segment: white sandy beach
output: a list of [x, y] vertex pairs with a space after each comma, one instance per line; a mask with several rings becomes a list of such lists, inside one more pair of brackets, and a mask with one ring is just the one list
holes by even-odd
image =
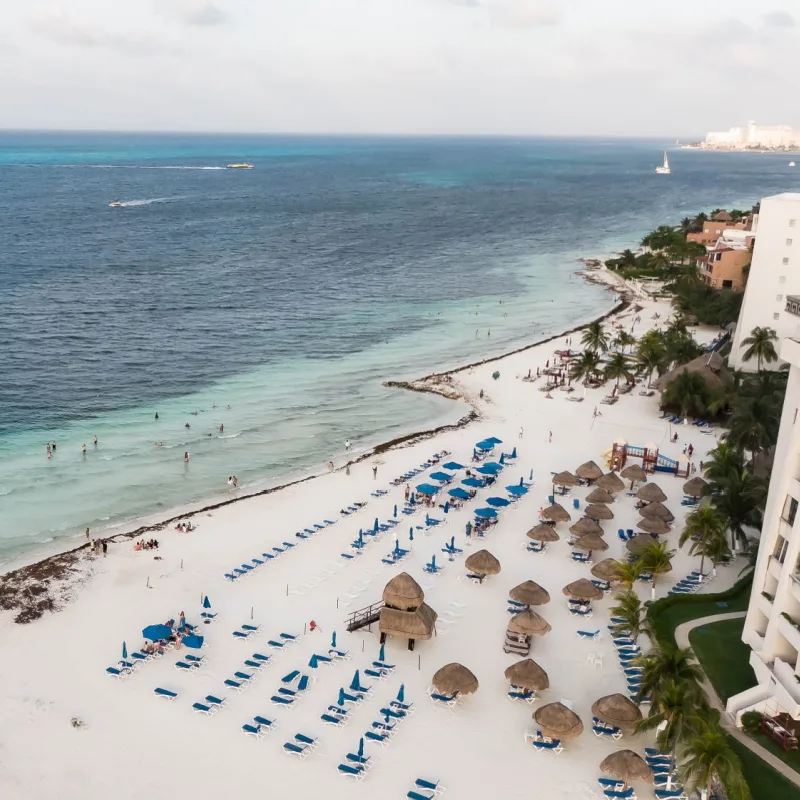
[[[452, 798], [571, 798], [599, 796], [598, 763], [613, 750], [627, 746], [641, 753], [649, 738], [598, 739], [591, 732], [592, 702], [626, 687], [607, 632], [612, 594], [597, 602], [592, 620], [571, 617], [561, 587], [590, 573], [587, 566], [570, 561], [566, 524], [557, 527], [563, 538], [540, 555], [525, 552], [526, 536], [551, 492], [550, 475], [593, 459], [605, 469], [604, 455], [616, 438], [640, 445], [656, 442], [671, 459], [691, 440], [696, 464], [716, 443], [716, 436], [681, 426], [679, 443], [669, 445], [670, 426], [659, 418], [658, 396], [626, 395], [613, 407], [599, 404], [610, 388], [588, 389], [584, 403], [568, 402], [560, 390], [550, 399], [520, 377], [545, 365], [563, 338], [455, 375], [454, 380], [482, 411], [480, 422], [354, 465], [349, 476], [342, 471], [194, 517], [198, 529], [189, 535], [166, 530], [153, 534], [162, 543], [158, 551], [134, 552], [133, 541], [111, 544], [107, 558], [92, 559], [90, 577], [62, 610], [26, 625], [13, 624], [11, 612], [0, 616], [0, 678], [4, 686], [0, 735], [0, 797], [27, 800], [73, 797], [95, 800], [177, 796], [200, 799], [257, 795], [304, 798], [405, 797], [417, 778], [440, 779]], [[432, 514], [445, 522], [426, 533], [416, 530], [411, 555], [397, 567], [380, 563], [394, 546], [389, 532], [351, 561], [341, 557], [362, 528], [387, 519], [403, 501], [403, 485], [390, 489], [388, 481], [442, 450], [469, 465], [473, 444], [489, 435], [503, 439], [498, 452], [519, 452], [494, 487], [479, 490], [478, 499], [445, 516], [438, 507]], [[401, 571], [408, 571], [426, 590], [426, 602], [438, 612], [437, 635], [408, 652], [405, 640], [388, 639], [385, 659], [398, 667], [384, 684], [362, 676], [373, 695], [351, 711], [351, 721], [342, 731], [322, 725], [320, 717], [359, 668], [369, 667], [379, 652], [377, 627], [349, 634], [344, 626], [348, 613], [380, 600], [385, 583]], [[508, 700], [504, 670], [518, 659], [503, 652], [509, 589], [530, 578], [549, 590], [552, 602], [538, 609], [553, 630], [532, 643], [531, 656], [548, 672], [551, 686], [533, 706]], [[119, 682], [104, 673], [119, 660], [123, 640], [131, 651], [142, 645], [141, 629], [185, 613], [189, 622], [199, 625], [202, 596], [209, 596], [217, 621], [202, 627], [206, 665], [192, 674], [179, 673], [173, 665], [187, 650], [171, 651]], [[398, 733], [387, 748], [365, 745], [375, 764], [361, 784], [337, 774], [337, 768], [402, 685], [417, 713], [398, 723]], [[522, 739], [536, 707], [555, 700], [567, 700], [583, 721], [584, 732], [558, 755], [538, 752]], [[454, 711], [434, 706], [425, 694], [434, 671], [455, 660], [476, 674], [481, 687]], [[529, 493], [505, 510], [485, 538], [468, 544], [463, 531], [482, 498], [498, 495], [534, 470], [535, 482]], [[621, 492], [611, 507], [616, 519], [603, 523], [610, 550], [594, 560], [626, 555], [615, 531], [635, 525], [634, 500]], [[296, 669], [317, 679], [293, 709], [276, 708], [270, 701], [284, 675]], [[499, 559], [503, 571], [479, 586], [463, 579], [465, 555], [484, 547]], [[254, 652], [273, 655], [270, 663], [241, 695], [226, 691], [224, 684]], [[675, 548], [686, 508], [681, 506], [683, 479], [659, 473], [650, 478], [662, 488], [677, 519], [667, 539]], [[223, 574], [285, 541], [297, 546], [234, 584]], [[320, 748], [303, 762], [283, 753], [282, 745], [299, 732], [319, 738]], [[314, 670], [307, 666], [312, 653], [327, 653], [333, 631], [352, 659]], [[262, 741], [243, 735], [241, 727], [257, 714], [277, 721], [281, 727]], [[674, 572], [659, 582], [657, 597], [699, 564], [681, 551], [673, 560]], [[300, 635], [312, 618], [321, 628], [277, 653], [266, 644], [283, 632]], [[191, 709], [208, 694], [228, 698], [228, 706], [209, 719]], [[670, 307], [646, 301], [634, 333], [641, 336], [658, 310], [664, 323]], [[721, 569], [710, 589], [725, 589], [736, 580], [741, 564]], [[423, 524], [424, 509], [397, 525], [401, 545], [408, 546], [408, 526]], [[302, 541], [294, 533], [326, 518], [337, 523]], [[450, 563], [440, 549], [452, 535], [465, 553]], [[244, 623], [262, 626], [248, 641], [237, 641], [231, 633]], [[422, 568], [434, 553], [445, 571], [437, 578], [425, 574]], [[591, 489], [577, 488], [563, 503], [578, 520], [571, 498], [583, 499]], [[363, 500], [367, 508], [341, 519], [339, 508]], [[578, 639], [576, 629], [603, 631], [600, 642]], [[153, 697], [156, 686], [179, 693], [174, 703]], [[618, 317], [629, 330], [635, 314], [630, 308]], [[589, 666], [588, 654], [603, 654], [603, 666]], [[652, 798], [652, 790], [637, 784], [638, 797]], [[369, 494], [379, 488], [390, 492], [377, 500]], [[649, 599], [649, 584], [640, 584], [639, 593]], [[86, 724], [79, 730], [70, 725], [74, 716]], [[422, 483], [431, 470], [410, 482]]]

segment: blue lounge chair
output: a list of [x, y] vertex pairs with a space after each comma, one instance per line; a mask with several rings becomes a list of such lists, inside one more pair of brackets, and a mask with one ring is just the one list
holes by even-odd
[[432, 791], [436, 794], [440, 794], [444, 792], [445, 788], [441, 786], [440, 781], [430, 781], [418, 778], [415, 782], [415, 787], [428, 791]]
[[603, 787], [612, 789], [616, 788], [620, 789], [624, 788], [624, 782], [618, 779], [598, 778], [598, 783]]
[[360, 755], [352, 753], [347, 753], [345, 759], [355, 764], [359, 764], [365, 766], [370, 765], [370, 757], [368, 756]]
[[271, 701], [276, 705], [291, 707], [295, 701], [293, 697], [289, 697], [278, 694], [271, 697]]
[[134, 662], [142, 663], [151, 659], [151, 656], [147, 654], [139, 652], [132, 652], [130, 657], [136, 661]]
[[250, 681], [254, 679], [254, 675], [249, 674], [239, 671], [234, 673], [235, 678], [239, 679], [244, 682]]
[[609, 737], [616, 740], [622, 737], [622, 731], [618, 728], [610, 727], [594, 724], [592, 728], [594, 735], [598, 737]]
[[170, 701], [174, 701], [178, 697], [178, 693], [158, 687], [153, 690], [155, 696], [166, 699]]
[[346, 776], [355, 778], [357, 780], [363, 780], [363, 778], [366, 774], [366, 768], [362, 765], [351, 766], [346, 764], [339, 764], [337, 768], [338, 772]]
[[246, 639], [250, 637], [250, 632], [235, 630], [232, 634], [235, 638], [242, 639]]
[[120, 669], [113, 667], [106, 668], [106, 673], [111, 676], [119, 680], [123, 679], [127, 677], [132, 673], [131, 669], [125, 667]]
[[300, 670], [294, 670], [286, 675], [281, 679], [282, 683], [288, 684], [293, 682], [300, 674]]
[[216, 706], [217, 708], [221, 708], [227, 705], [227, 699], [222, 698], [222, 699], [212, 695], [208, 695], [204, 698], [206, 703], [211, 706]]
[[303, 692], [307, 690], [310, 680], [309, 675], [302, 675], [298, 683], [297, 690], [299, 692]]
[[341, 697], [343, 701], [351, 703], [360, 703], [364, 699], [364, 695], [354, 694], [350, 694], [346, 692], [342, 692]]
[[257, 660], [265, 664], [271, 660], [272, 657], [257, 653], [254, 653], [252, 657]]
[[265, 666], [264, 662], [249, 660], [251, 659], [244, 660], [244, 665], [245, 665], [256, 670], [261, 670]]
[[636, 796], [633, 787], [629, 787], [628, 789], [620, 791], [609, 789], [604, 790], [603, 794], [612, 800], [636, 800]]
[[242, 630], [252, 632], [256, 632], [260, 629], [260, 625], [255, 626], [247, 624], [244, 624], [241, 626]]
[[183, 661], [177, 661], [174, 666], [180, 671], [190, 672], [198, 667], [200, 665], [187, 663]]
[[423, 793], [418, 792], [414, 790], [410, 790], [407, 794], [407, 798], [410, 800], [433, 800], [437, 793], [430, 791]]
[[244, 724], [242, 727], [243, 732], [247, 735], [251, 735], [258, 739], [264, 738], [266, 736], [266, 732], [262, 730], [260, 725], [255, 726], [248, 724]]
[[593, 632], [589, 631], [578, 630], [577, 635], [581, 638], [586, 639], [595, 640], [600, 638], [600, 631], [599, 629]]
[[304, 760], [312, 751], [308, 745], [298, 744], [291, 742], [287, 742], [283, 744], [283, 749], [290, 754], [298, 757]]
[[265, 562], [257, 558], [253, 558], [252, 560], [251, 558], [252, 563], [256, 565], [257, 566], [263, 566]]
[[266, 643], [269, 644], [267, 645], [275, 649], [281, 649], [285, 646], [284, 643], [275, 641], [274, 640], [270, 640]]
[[297, 691], [289, 689], [285, 687], [279, 687], [277, 691], [279, 694], [290, 697], [297, 697]]
[[195, 656], [191, 654], [186, 654], [183, 658], [183, 660], [191, 663], [199, 665], [205, 662], [205, 656]]
[[323, 713], [320, 718], [324, 724], [329, 725], [336, 727], [342, 727], [346, 724], [347, 718], [343, 717], [335, 716], [331, 714]]
[[532, 743], [536, 750], [549, 751], [557, 754], [564, 750], [560, 740], [555, 739], [551, 740], [540, 740], [534, 739]]
[[278, 726], [274, 721], [269, 719], [262, 716], [255, 716], [254, 721], [260, 725], [263, 729], [270, 730], [274, 729]]
[[396, 727], [394, 723], [390, 723], [378, 721], [375, 721], [371, 723], [372, 728], [381, 733], [385, 733], [391, 736], [394, 732]]
[[458, 700], [458, 695], [457, 693], [450, 695], [445, 695], [434, 691], [429, 694], [430, 698], [436, 703], [446, 705], [451, 708], [455, 706]]
[[385, 707], [380, 709], [380, 713], [385, 717], [397, 719], [403, 719], [407, 716], [406, 712], [401, 709], [394, 709]]
[[513, 700], [521, 700], [530, 704], [534, 702], [536, 698], [534, 691], [524, 690], [519, 690], [515, 688], [513, 689], [509, 689], [507, 693], [508, 697]]
[[224, 684], [230, 688], [234, 689], [238, 693], [242, 693], [244, 686], [239, 682], [235, 681], [231, 679], [225, 679]]
[[314, 654], [319, 664], [333, 664], [333, 658], [324, 655]]
[[224, 576], [226, 579], [232, 581], [230, 582], [235, 582], [240, 577], [231, 573], [225, 573]]
[[266, 560], [271, 560], [275, 558], [275, 555], [270, 553], [265, 552], [260, 555]]
[[192, 707], [195, 712], [204, 714], [210, 717], [216, 711], [215, 707], [196, 702]]
[[252, 565], [242, 563], [241, 567], [248, 572], [254, 571], [254, 567]]

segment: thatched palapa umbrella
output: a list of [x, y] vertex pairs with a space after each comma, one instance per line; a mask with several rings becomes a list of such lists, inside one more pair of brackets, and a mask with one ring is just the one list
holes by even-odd
[[668, 498], [657, 484], [649, 483], [640, 488], [636, 493], [637, 498], [647, 503], [654, 502], [663, 502]]
[[542, 706], [533, 715], [534, 720], [538, 723], [546, 736], [557, 739], [567, 739], [579, 736], [583, 730], [583, 725], [579, 717], [570, 709], [560, 702], [555, 702]]
[[671, 511], [661, 502], [652, 502], [639, 509], [639, 512], [643, 518], [659, 518], [669, 523], [675, 519]]
[[560, 504], [554, 503], [553, 505], [549, 506], [542, 511], [542, 518], [556, 522], [567, 522], [571, 521], [571, 515]]
[[512, 633], [527, 635], [544, 635], [551, 631], [551, 625], [542, 617], [531, 609], [522, 613], [513, 615], [509, 623], [507, 630]]
[[620, 474], [621, 477], [631, 481], [631, 489], [635, 482], [647, 482], [647, 475], [644, 470], [643, 467], [637, 464], [632, 464], [624, 469]]
[[470, 555], [465, 562], [466, 567], [472, 572], [483, 577], [500, 573], [501, 569], [499, 561], [488, 551], [484, 549]]
[[689, 496], [694, 498], [698, 498], [704, 495], [708, 490], [708, 483], [702, 478], [698, 476], [691, 479], [684, 483], [683, 488], [684, 493]]
[[590, 533], [578, 538], [573, 547], [577, 549], [591, 553], [596, 550], [597, 551], [604, 552], [608, 550], [609, 546], [603, 538], [597, 534]]
[[424, 592], [417, 582], [407, 573], [400, 573], [387, 583], [383, 593], [384, 606], [380, 609], [379, 624], [381, 644], [389, 635], [408, 639], [408, 649], [413, 651], [416, 639], [426, 640], [432, 637], [436, 620], [438, 616], [436, 612], [424, 602]]
[[504, 674], [507, 680], [514, 685], [533, 691], [541, 691], [549, 688], [549, 679], [547, 674], [536, 662], [531, 659], [524, 659], [512, 665], [506, 669]]
[[620, 564], [616, 559], [608, 558], [591, 567], [590, 571], [593, 576], [601, 580], [612, 581], [617, 579], [619, 575], [619, 570]]
[[604, 504], [589, 504], [584, 510], [585, 517], [595, 520], [610, 520], [614, 518], [613, 512]]
[[555, 530], [554, 526], [544, 524], [540, 524], [527, 532], [527, 537], [532, 540], [545, 543], [554, 542], [559, 540], [559, 535]]
[[564, 595], [577, 600], [598, 600], [602, 599], [604, 595], [602, 591], [590, 581], [584, 578], [582, 578], [565, 586], [562, 591]]
[[590, 519], [583, 518], [570, 527], [570, 532], [577, 537], [580, 537], [592, 533], [602, 536], [604, 532], [602, 528], [597, 523]]
[[586, 496], [586, 502], [593, 504], [597, 503], [608, 504], [614, 502], [614, 496], [608, 491], [601, 488], [596, 488]]
[[602, 697], [595, 702], [592, 707], [592, 713], [602, 721], [610, 725], [621, 728], [630, 728], [643, 718], [640, 710], [627, 696], [618, 693]]
[[534, 605], [541, 605], [549, 603], [550, 599], [549, 593], [541, 586], [532, 580], [528, 580], [511, 589], [509, 593], [510, 599], [516, 602], [525, 604], [529, 606]]
[[657, 517], [652, 518], [647, 518], [639, 520], [636, 527], [645, 532], [658, 535], [662, 535], [669, 532], [670, 528], [667, 522]]
[[552, 480], [553, 486], [572, 487], [578, 486], [579, 482], [577, 478], [573, 474], [568, 471], [563, 471], [553, 476]]
[[611, 493], [614, 493], [622, 490], [626, 487], [624, 483], [613, 471], [605, 474], [596, 481], [596, 486]]
[[580, 478], [589, 481], [595, 481], [601, 477], [602, 477], [603, 473], [600, 467], [593, 461], [588, 461], [576, 468], [576, 475]]
[[643, 552], [655, 541], [651, 535], [642, 533], [636, 536], [626, 542], [626, 549], [633, 554], [640, 554]]
[[626, 783], [636, 780], [644, 780], [652, 783], [652, 771], [643, 758], [633, 751], [627, 749], [614, 752], [602, 761], [600, 765], [601, 770], [618, 778]]
[[402, 611], [410, 611], [420, 606], [424, 601], [424, 592], [419, 584], [407, 572], [402, 572], [390, 580], [385, 586], [382, 597], [384, 603], [390, 607]]
[[450, 663], [437, 671], [432, 679], [433, 686], [441, 693], [450, 695], [459, 694], [470, 694], [476, 692], [479, 685], [476, 677], [470, 670], [458, 663]]

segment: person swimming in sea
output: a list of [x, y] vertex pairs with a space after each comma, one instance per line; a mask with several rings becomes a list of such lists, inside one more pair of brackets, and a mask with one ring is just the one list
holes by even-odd
[[191, 426], [190, 425], [188, 422], [185, 425], [185, 429], [189, 430]]
[[187, 463], [189, 462], [190, 458], [188, 451], [185, 451], [184, 456], [184, 462]]
[[224, 432], [224, 424], [220, 424], [219, 428], [219, 432], [222, 433]]

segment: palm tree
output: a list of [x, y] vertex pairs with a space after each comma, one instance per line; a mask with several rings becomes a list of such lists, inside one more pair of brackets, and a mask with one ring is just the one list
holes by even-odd
[[707, 800], [710, 791], [715, 782], [724, 784], [729, 800], [748, 800], [751, 795], [742, 773], [741, 763], [730, 746], [727, 735], [718, 727], [709, 726], [687, 741], [680, 749], [683, 764], [682, 769], [685, 781], [690, 785], [700, 790], [702, 800]]
[[630, 249], [626, 249], [617, 255], [620, 257], [617, 260], [619, 268], [635, 268], [637, 265], [637, 257]]
[[616, 379], [616, 385], [618, 388], [621, 377], [629, 380], [632, 376], [633, 372], [631, 366], [625, 356], [620, 353], [615, 353], [607, 364], [604, 370], [605, 378]]
[[570, 371], [571, 379], [576, 380], [583, 378], [585, 384], [597, 374], [600, 361], [600, 356], [595, 352], [591, 350], [587, 350], [575, 361], [572, 364]]
[[583, 332], [581, 342], [589, 350], [596, 352], [604, 352], [608, 350], [608, 337], [603, 328], [602, 321], [596, 321], [589, 324]]
[[735, 549], [737, 543], [746, 550], [748, 538], [744, 527], [760, 528], [763, 518], [763, 510], [766, 499], [767, 484], [763, 479], [744, 471], [740, 473], [732, 473], [722, 481], [714, 485], [720, 489], [711, 496], [711, 504], [723, 516], [726, 527], [731, 533], [731, 550]]
[[676, 550], [671, 550], [666, 542], [658, 542], [654, 540], [647, 547], [639, 556], [638, 561], [643, 571], [651, 573], [652, 577], [652, 593], [654, 599], [657, 578], [671, 571], [672, 567], [671, 559], [675, 556]]
[[755, 465], [758, 455], [768, 450], [776, 444], [780, 422], [780, 413], [771, 397], [742, 397], [730, 418], [727, 440], [741, 449], [748, 449], [753, 455], [753, 464]]
[[646, 654], [636, 659], [635, 663], [642, 668], [641, 684], [637, 697], [637, 702], [641, 702], [646, 696], [652, 696], [652, 704], [657, 707], [672, 683], [685, 683], [697, 698], [703, 696], [698, 684], [703, 678], [702, 669], [697, 663], [690, 648], [668, 648], [655, 647]]
[[615, 606], [610, 609], [612, 615], [625, 621], [617, 624], [614, 630], [615, 635], [623, 634], [631, 637], [636, 641], [639, 635], [644, 632], [647, 628], [643, 613], [643, 604], [635, 592], [628, 590], [619, 595]]
[[632, 590], [633, 586], [638, 579], [642, 571], [641, 564], [638, 560], [632, 561], [616, 561], [616, 574], [614, 580], [618, 582], [622, 587], [628, 591]]
[[699, 416], [704, 416], [711, 406], [714, 398], [711, 388], [703, 376], [697, 373], [684, 369], [668, 383], [662, 394], [661, 403], [662, 407], [678, 407], [681, 416], [685, 417], [690, 415]]
[[728, 441], [723, 441], [718, 443], [716, 447], [710, 451], [708, 460], [704, 462], [704, 474], [710, 482], [722, 485], [731, 475], [738, 476], [745, 472], [744, 456], [740, 448]]
[[620, 352], [624, 353], [626, 347], [630, 346], [632, 347], [637, 341], [633, 335], [625, 331], [620, 331], [614, 339], [614, 345], [620, 348]]
[[658, 703], [651, 704], [649, 715], [636, 724], [636, 733], [658, 729], [656, 741], [658, 748], [661, 752], [669, 752], [674, 750], [677, 743], [683, 741], [702, 730], [703, 720], [707, 705], [704, 698], [699, 696], [695, 686], [691, 682], [666, 679], [659, 693]]
[[775, 346], [778, 338], [775, 330], [771, 328], [758, 326], [753, 328], [749, 336], [742, 341], [742, 346], [748, 348], [743, 355], [743, 360], [748, 361], [755, 356], [757, 358], [758, 372], [762, 372], [762, 362], [771, 363], [775, 362], [778, 358]]
[[692, 556], [701, 555], [700, 573], [704, 573], [704, 558], [708, 557], [715, 563], [723, 559], [729, 552], [725, 535], [725, 521], [721, 514], [713, 507], [704, 505], [687, 515], [685, 527], [678, 542], [681, 547], [688, 541], [692, 542], [689, 552]]
[[742, 555], [746, 556], [747, 562], [744, 567], [740, 570], [739, 575], [740, 576], [754, 571], [756, 566], [759, 551], [760, 539], [753, 537], [749, 537]]
[[643, 337], [640, 341], [636, 351], [640, 369], [644, 371], [647, 376], [649, 385], [652, 379], [653, 372], [662, 370], [666, 365], [666, 353], [662, 342], [659, 337], [647, 339]]

